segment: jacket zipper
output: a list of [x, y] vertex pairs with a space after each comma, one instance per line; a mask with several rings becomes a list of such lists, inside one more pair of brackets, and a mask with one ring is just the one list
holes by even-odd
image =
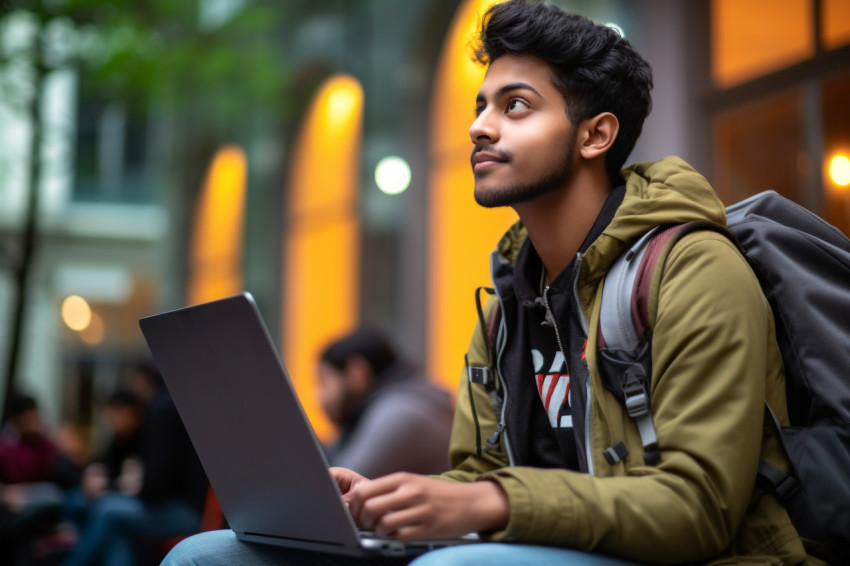
[[491, 260], [490, 270], [491, 281], [493, 281], [495, 293], [503, 313], [499, 325], [496, 342], [498, 350], [496, 358], [495, 377], [498, 378], [503, 390], [503, 395], [499, 421], [496, 432], [491, 437], [495, 444], [501, 436], [508, 459], [509, 466], [515, 465], [514, 458], [510, 447], [509, 438], [506, 430], [505, 419], [506, 408], [508, 400], [508, 388], [505, 380], [501, 378], [501, 361], [507, 339], [507, 326], [505, 323], [505, 311], [502, 299], [498, 287], [495, 283], [496, 280], [494, 274], [493, 263]]
[[[586, 384], [585, 415], [585, 448], [588, 471], [589, 475], [594, 475], [594, 468], [592, 458], [592, 451], [590, 445], [590, 422], [591, 412], [590, 410], [591, 402], [590, 380], [589, 375]], [[544, 305], [546, 309], [546, 319], [552, 322], [559, 348], [564, 357], [567, 373], [571, 373], [569, 367], [567, 354], [564, 350], [558, 327], [550, 307], [548, 296], [550, 288], [547, 284], [544, 289], [543, 296]], [[573, 291], [576, 308], [581, 326], [586, 337], [588, 334], [588, 327], [579, 299], [577, 287], [582, 259], [580, 252], [576, 257], [576, 262], [575, 271], [576, 275], [573, 284]]]
[[[592, 454], [590, 433], [591, 427], [591, 379], [588, 372], [588, 378], [586, 382], [585, 419], [585, 447], [588, 470], [589, 475], [594, 475], [594, 467]], [[575, 277], [573, 283], [573, 289], [574, 299], [579, 318], [580, 323], [586, 339], [589, 337], [588, 323], [586, 319], [582, 308], [578, 291], [578, 282], [583, 258], [581, 253], [577, 253], [576, 258]]]
[[[505, 416], [508, 397], [508, 389], [505, 381], [500, 379], [503, 390], [503, 397], [500, 415], [500, 421], [497, 427], [497, 432], [502, 436], [508, 460], [510, 466], [515, 465], [513, 454], [510, 447], [509, 438], [505, 428]], [[497, 344], [499, 344], [499, 350], [497, 355], [496, 368], [498, 375], [501, 376], [501, 365], [502, 355], [507, 339], [507, 328], [503, 315], [500, 325], [499, 334], [497, 337]], [[499, 335], [505, 339], [500, 340]]]

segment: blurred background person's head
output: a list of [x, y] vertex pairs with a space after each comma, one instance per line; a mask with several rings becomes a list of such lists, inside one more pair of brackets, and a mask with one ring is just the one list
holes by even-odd
[[129, 371], [128, 386], [129, 390], [136, 398], [140, 400], [143, 406], [151, 401], [159, 392], [166, 391], [163, 378], [157, 367], [152, 361], [145, 359], [134, 364]]
[[141, 427], [143, 419], [143, 407], [139, 398], [131, 392], [126, 390], [118, 390], [109, 397], [104, 408], [104, 415], [106, 424], [111, 434], [119, 438], [126, 438], [137, 432]]
[[320, 401], [323, 409], [334, 424], [339, 425], [355, 419], [365, 400], [374, 389], [377, 383], [387, 377], [386, 370], [396, 361], [398, 356], [394, 347], [382, 333], [374, 329], [361, 328], [329, 345], [321, 354], [318, 369]]
[[8, 404], [8, 422], [13, 428], [13, 432], [18, 435], [21, 439], [27, 439], [39, 437], [43, 435], [44, 429], [38, 405], [35, 399], [30, 396], [17, 393], [13, 394]]

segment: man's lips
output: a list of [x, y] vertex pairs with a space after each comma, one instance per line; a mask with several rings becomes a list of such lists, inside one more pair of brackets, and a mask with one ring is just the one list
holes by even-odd
[[490, 166], [507, 161], [506, 157], [489, 151], [480, 150], [474, 152], [471, 157], [472, 170], [476, 172]]

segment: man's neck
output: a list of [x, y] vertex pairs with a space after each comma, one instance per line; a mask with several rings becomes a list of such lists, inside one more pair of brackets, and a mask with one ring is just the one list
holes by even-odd
[[518, 204], [513, 206], [527, 230], [529, 238], [545, 268], [545, 284], [547, 285], [561, 273], [575, 256], [598, 216], [610, 192], [610, 187], [607, 179], [588, 174], [584, 175], [579, 172], [564, 189], [550, 192], [529, 202]]

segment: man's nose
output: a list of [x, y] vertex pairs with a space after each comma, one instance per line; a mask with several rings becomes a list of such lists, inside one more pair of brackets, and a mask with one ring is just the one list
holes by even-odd
[[470, 138], [473, 144], [477, 144], [485, 140], [491, 144], [496, 142], [498, 138], [498, 130], [491, 112], [485, 109], [476, 118], [470, 127], [469, 132]]

